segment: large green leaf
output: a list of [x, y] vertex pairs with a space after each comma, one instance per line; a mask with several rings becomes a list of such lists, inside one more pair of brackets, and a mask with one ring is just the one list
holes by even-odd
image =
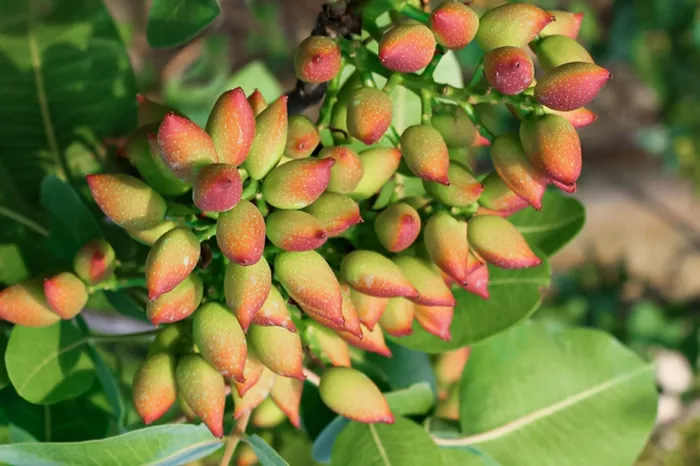
[[423, 466], [429, 464], [433, 466], [440, 466], [440, 451], [424, 429], [407, 419], [398, 417], [393, 425], [379, 424], [367, 424], [352, 422], [340, 433], [333, 447], [331, 462], [331, 466], [353, 466], [357, 465], [368, 466], [389, 466], [393, 465], [410, 466]]
[[487, 342], [474, 347], [462, 378], [460, 397], [460, 416], [462, 431], [466, 437], [438, 442], [454, 447], [475, 445], [505, 465], [538, 466], [545, 464], [574, 466], [602, 465], [611, 466], [632, 464], [646, 442], [653, 427], [656, 413], [656, 392], [653, 368], [612, 337], [598, 330], [584, 329], [553, 331], [541, 323], [528, 323], [509, 330]]
[[501, 464], [482, 451], [478, 449], [470, 447], [465, 447], [464, 449], [446, 448], [441, 448], [440, 450], [441, 458], [443, 466], [501, 466]]
[[147, 38], [150, 45], [154, 47], [173, 47], [185, 43], [194, 37], [213, 21], [221, 13], [217, 0], [154, 0], [150, 9], [147, 26]]
[[550, 282], [550, 268], [546, 261], [538, 267], [516, 270], [506, 270], [489, 266], [490, 275], [489, 286], [490, 298], [486, 300], [460, 289], [454, 291], [457, 302], [451, 327], [452, 338], [450, 342], [446, 342], [428, 333], [415, 322], [413, 327], [414, 333], [410, 336], [392, 339], [399, 344], [413, 349], [432, 353], [436, 353], [471, 345], [486, 339], [514, 325], [531, 315], [540, 306], [542, 289], [547, 288]]
[[256, 454], [262, 466], [289, 466], [287, 462], [269, 445], [258, 435], [253, 435], [242, 439], [249, 444]]
[[552, 191], [546, 191], [543, 200], [542, 209], [540, 213], [530, 206], [508, 218], [523, 235], [530, 245], [539, 249], [549, 256], [553, 255], [572, 240], [581, 230], [585, 222], [585, 210], [583, 205], [575, 198]]
[[70, 321], [62, 321], [47, 327], [37, 328], [14, 326], [5, 355], [7, 370], [13, 386], [24, 399], [37, 404], [50, 404], [79, 396], [89, 390], [95, 379], [95, 367], [87, 352], [87, 338]]
[[223, 444], [221, 440], [213, 437], [205, 426], [181, 425], [170, 425], [142, 429], [118, 436], [104, 439], [77, 443], [30, 443], [0, 446], [0, 461], [17, 466], [93, 466], [97, 464], [101, 466], [145, 465], [166, 465], [173, 466], [191, 462], [208, 455], [220, 448]]
[[367, 353], [365, 356], [366, 361], [370, 363], [376, 368], [381, 371], [392, 389], [397, 389], [406, 388], [418, 383], [423, 382], [434, 391], [436, 383], [434, 374], [429, 357], [425, 353], [409, 349], [396, 344], [392, 342], [388, 342], [387, 344], [393, 355], [389, 358], [373, 353]]

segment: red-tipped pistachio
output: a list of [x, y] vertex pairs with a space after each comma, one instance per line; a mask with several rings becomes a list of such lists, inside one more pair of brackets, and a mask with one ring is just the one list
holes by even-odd
[[196, 311], [194, 316], [193, 325], [193, 337], [202, 357], [221, 374], [228, 379], [233, 379], [240, 382], [244, 381], [244, 368], [247, 355], [246, 339], [243, 330], [235, 316], [222, 305], [214, 302], [209, 302]]
[[340, 70], [341, 64], [341, 53], [338, 44], [333, 40], [328, 37], [314, 35], [307, 38], [300, 43], [296, 53], [294, 65], [297, 78], [304, 82], [314, 84], [323, 83], [331, 80], [337, 75]]
[[268, 105], [264, 97], [261, 92], [256, 88], [249, 96], [247, 100], [249, 104], [250, 104], [254, 114], [256, 117], [266, 109]]
[[488, 299], [489, 297], [488, 285], [489, 281], [489, 272], [486, 264], [482, 264], [475, 270], [467, 276], [466, 284], [458, 284], [467, 291], [476, 295], [484, 299]]
[[173, 111], [173, 109], [169, 107], [153, 101], [144, 95], [142, 94], [137, 94], [136, 98], [137, 102], [137, 114], [138, 126], [141, 127], [156, 123], [160, 123], [167, 114]]
[[343, 317], [345, 321], [343, 331], [349, 333], [358, 338], [362, 338], [363, 333], [361, 327], [361, 323], [352, 298], [352, 290], [346, 283], [341, 284], [342, 308]]
[[111, 277], [116, 265], [116, 259], [114, 250], [106, 240], [102, 239], [94, 239], [83, 245], [74, 258], [73, 263], [75, 273], [84, 281], [89, 284], [96, 284]]
[[439, 354], [434, 364], [434, 371], [438, 388], [438, 397], [443, 399], [446, 394], [447, 389], [461, 380], [462, 373], [467, 362], [470, 352], [470, 347], [465, 347]]
[[268, 298], [271, 288], [271, 271], [268, 263], [263, 256], [258, 262], [249, 266], [243, 266], [232, 262], [227, 265], [224, 280], [224, 292], [227, 305], [235, 314], [242, 327], [246, 332], [256, 314]]
[[428, 219], [424, 231], [424, 243], [430, 259], [443, 271], [459, 283], [464, 283], [466, 276], [466, 264], [468, 255], [467, 232], [466, 222], [460, 221], [445, 212], [437, 212]]
[[450, 184], [448, 177], [449, 155], [446, 143], [438, 131], [430, 126], [424, 125], [415, 125], [406, 129], [401, 136], [400, 142], [405, 162], [413, 174], [425, 180], [437, 182], [444, 185]]
[[321, 398], [326, 405], [334, 411], [343, 416], [356, 421], [368, 423], [382, 422], [390, 424], [394, 422], [394, 417], [391, 412], [386, 399], [374, 383], [363, 373], [351, 368], [341, 368], [337, 367], [328, 369], [322, 374], [319, 387]]
[[46, 301], [51, 309], [63, 319], [70, 319], [77, 315], [84, 307], [88, 299], [88, 294], [84, 283], [75, 274], [68, 272], [63, 272], [52, 277], [44, 281], [44, 293]]
[[257, 263], [261, 258], [264, 250], [266, 229], [264, 218], [256, 206], [249, 201], [242, 200], [232, 209], [219, 215], [217, 220], [216, 237], [217, 242], [222, 252], [229, 260], [240, 265], [247, 266]]
[[484, 259], [488, 262], [502, 268], [515, 269], [535, 266], [541, 263], [541, 259], [534, 254], [520, 232], [509, 221], [497, 216], [480, 215], [470, 219], [468, 233], [470, 246]]
[[293, 159], [297, 159], [309, 157], [319, 144], [320, 140], [320, 136], [314, 124], [306, 117], [302, 115], [295, 115], [288, 118], [288, 130], [286, 146], [284, 156]]
[[355, 250], [344, 257], [341, 263], [340, 270], [341, 274], [348, 284], [358, 291], [375, 297], [412, 297], [418, 295], [415, 289], [397, 266], [390, 260], [377, 252], [365, 250]]
[[575, 185], [581, 173], [582, 157], [581, 144], [577, 131], [565, 118], [555, 115], [546, 115], [533, 120], [523, 120], [520, 127], [520, 139], [527, 155], [534, 166], [543, 168], [547, 177], [565, 185]]
[[417, 211], [412, 207], [405, 203], [395, 203], [390, 205], [376, 217], [374, 227], [380, 243], [388, 250], [392, 252], [398, 252], [404, 250], [413, 244], [420, 232], [421, 226], [421, 220]]
[[431, 119], [431, 124], [442, 136], [448, 148], [465, 148], [471, 146], [474, 142], [478, 132], [472, 121], [462, 108], [455, 106], [450, 106], [449, 108], [435, 111]]
[[488, 52], [496, 48], [505, 46], [524, 47], [536, 37], [545, 26], [555, 20], [553, 15], [533, 5], [522, 3], [513, 3], [499, 6], [490, 10], [481, 17], [478, 31], [475, 39], [484, 52]]
[[252, 179], [259, 180], [263, 178], [277, 165], [285, 150], [287, 139], [288, 116], [287, 111], [287, 96], [281, 96], [261, 113], [256, 117], [256, 128], [252, 146], [244, 163], [245, 168]]
[[479, 198], [479, 204], [490, 211], [495, 212], [503, 216], [508, 216], [528, 206], [528, 202], [513, 192], [503, 181], [499, 176], [497, 172], [493, 171], [486, 176], [482, 182], [484, 190]]
[[243, 397], [252, 387], [256, 385], [258, 381], [262, 378], [263, 374], [270, 373], [266, 376], [275, 375], [264, 366], [250, 348], [248, 348], [244, 371], [245, 382], [240, 382], [233, 380], [231, 381], [239, 397]]
[[157, 139], [161, 155], [166, 164], [177, 177], [188, 182], [193, 182], [199, 169], [205, 165], [218, 161], [216, 149], [210, 136], [201, 128], [192, 121], [172, 113], [168, 113], [158, 129]]
[[491, 156], [495, 169], [499, 176], [512, 191], [522, 198], [526, 200], [534, 207], [539, 210], [541, 207], [542, 197], [546, 188], [546, 179], [544, 174], [531, 164], [517, 135], [513, 134], [504, 134], [496, 138], [491, 148]]
[[429, 306], [455, 306], [455, 299], [450, 290], [443, 280], [440, 274], [435, 271], [428, 262], [413, 256], [399, 256], [393, 260], [404, 275], [408, 279], [418, 292], [418, 296], [409, 298], [411, 301]]
[[459, 49], [469, 44], [474, 38], [479, 27], [479, 17], [471, 8], [460, 2], [449, 0], [442, 3], [432, 12], [429, 22], [429, 26], [435, 36], [438, 43], [444, 47], [450, 49]]
[[101, 174], [99, 175], [88, 175], [86, 179], [92, 195], [95, 201], [103, 212], [115, 223], [126, 229], [142, 230], [154, 227], [163, 221], [166, 211], [166, 203], [162, 196], [141, 180], [128, 175], [120, 174]]
[[219, 161], [236, 167], [242, 164], [251, 148], [256, 130], [255, 116], [250, 104], [247, 100], [244, 92], [240, 87], [224, 93], [220, 96], [210, 114], [206, 126], [206, 131], [210, 135], [217, 152]]
[[178, 322], [190, 316], [197, 308], [201, 302], [203, 294], [203, 287], [201, 279], [195, 274], [191, 274], [170, 291], [161, 295], [154, 300], [148, 303], [147, 310], [147, 315], [149, 319], [155, 325], [166, 323]]
[[299, 411], [304, 382], [293, 378], [277, 376], [270, 395], [274, 402], [285, 414], [293, 425], [298, 428], [300, 425], [300, 418]]
[[410, 335], [413, 333], [412, 327], [414, 318], [415, 308], [416, 304], [404, 298], [391, 298], [379, 321], [381, 328], [388, 334], [395, 337], [400, 337]]
[[309, 345], [313, 353], [324, 362], [328, 362], [335, 366], [339, 366], [350, 367], [351, 363], [348, 345], [339, 335], [326, 327], [320, 324], [310, 321], [306, 327], [305, 340]]
[[398, 149], [392, 148], [379, 147], [365, 150], [359, 154], [364, 171], [363, 176], [359, 183], [350, 195], [352, 197], [359, 200], [367, 199], [379, 191], [391, 178], [396, 172], [399, 166], [401, 159], [401, 153]]
[[352, 301], [361, 323], [372, 331], [382, 315], [388, 304], [390, 298], [384, 298], [372, 296], [365, 294], [353, 289], [350, 292]]
[[128, 234], [137, 241], [145, 245], [152, 246], [162, 235], [178, 226], [176, 223], [170, 220], [165, 220], [154, 227], [144, 230], [127, 230]]
[[181, 358], [177, 366], [176, 373], [177, 386], [185, 402], [191, 407], [193, 412], [205, 423], [214, 436], [223, 438], [223, 421], [226, 393], [224, 378], [198, 354], [190, 354]]
[[176, 369], [176, 357], [167, 353], [159, 353], [146, 358], [133, 378], [132, 390], [134, 407], [145, 424], [150, 424], [165, 414], [175, 402], [177, 398]]
[[234, 419], [238, 419], [244, 414], [250, 411], [258, 406], [267, 398], [271, 391], [277, 376], [270, 370], [262, 365], [262, 370], [260, 376], [256, 382], [250, 386], [244, 395], [239, 395], [236, 391], [232, 391], [232, 396], [234, 403]]
[[463, 166], [458, 163], [451, 163], [448, 170], [448, 176], [450, 183], [448, 186], [439, 183], [424, 181], [423, 185], [429, 195], [440, 203], [455, 207], [464, 207], [472, 204], [478, 200], [484, 188], [480, 182]]
[[348, 98], [347, 121], [347, 126], [349, 134], [358, 139], [367, 145], [371, 145], [378, 141], [384, 134], [391, 124], [393, 113], [393, 104], [390, 96], [380, 90], [373, 88], [363, 87], [352, 92]]
[[326, 232], [329, 237], [338, 236], [351, 227], [362, 221], [358, 204], [349, 197], [340, 194], [332, 193], [323, 193], [316, 201], [304, 209], [308, 213], [312, 215], [319, 221], [320, 225]]
[[189, 230], [185, 228], [176, 228], [161, 236], [151, 249], [146, 259], [145, 272], [149, 299], [153, 300], [172, 290], [186, 278], [195, 268], [200, 256], [200, 245], [196, 236]]
[[547, 75], [537, 82], [534, 95], [538, 102], [552, 109], [562, 111], [571, 111], [584, 106], [591, 102], [612, 76], [608, 70], [591, 63], [577, 62], [562, 65], [554, 69]]
[[15, 284], [1, 291], [0, 292], [0, 318], [9, 322], [19, 325], [30, 327], [44, 327], [53, 324], [61, 319], [49, 306], [45, 300], [41, 281], [34, 279]]
[[336, 161], [331, 170], [330, 179], [327, 188], [328, 192], [333, 192], [341, 194], [347, 194], [353, 191], [363, 177], [363, 169], [361, 161], [357, 153], [347, 146], [325, 147], [319, 154], [319, 159], [332, 158]]
[[339, 331], [338, 333], [346, 342], [355, 347], [363, 350], [376, 353], [386, 357], [391, 357], [392, 355], [390, 350], [386, 345], [382, 330], [379, 325], [376, 325], [373, 330], [370, 330], [361, 323], [361, 338], [346, 331]]
[[302, 211], [291, 211], [277, 210], [268, 215], [266, 222], [266, 231], [268, 239], [276, 246], [287, 251], [304, 251], [316, 249], [325, 243], [328, 237], [327, 233], [316, 218], [310, 214]]
[[293, 160], [277, 167], [265, 178], [262, 188], [262, 192], [266, 202], [275, 207], [282, 209], [301, 209], [311, 204], [318, 199], [328, 186], [331, 174], [331, 168], [336, 161], [331, 158], [325, 159], [307, 158], [309, 159]]
[[540, 33], [541, 38], [554, 35], [561, 35], [576, 39], [578, 35], [584, 17], [584, 13], [576, 13], [565, 11], [560, 11], [556, 10], [547, 12], [554, 15], [555, 20], [547, 25]]
[[559, 35], [554, 35], [545, 38], [535, 44], [534, 47], [538, 60], [543, 69], [548, 72], [559, 66], [569, 63], [576, 62], [580, 62], [593, 63], [593, 59], [586, 49], [574, 39], [567, 36]]
[[283, 252], [275, 258], [275, 274], [291, 298], [307, 313], [321, 316], [337, 325], [343, 326], [345, 322], [342, 313], [342, 299], [339, 282], [328, 264], [320, 254], [314, 251], [304, 252]]
[[192, 339], [191, 330], [192, 326], [190, 320], [186, 320], [177, 323], [161, 327], [157, 333], [155, 338], [148, 348], [147, 357], [161, 353], [166, 353], [178, 356], [183, 353], [191, 351], [193, 343]]
[[595, 122], [597, 118], [596, 114], [590, 110], [583, 107], [572, 111], [564, 112], [554, 110], [544, 107], [545, 113], [558, 115], [564, 118], [572, 124], [575, 128], [579, 128], [587, 126]]
[[450, 327], [454, 312], [454, 308], [450, 306], [429, 306], [416, 304], [414, 308], [415, 318], [418, 322], [427, 332], [432, 334], [445, 341], [451, 341]]
[[288, 309], [286, 301], [276, 287], [272, 286], [268, 297], [262, 306], [253, 318], [253, 324], [261, 326], [278, 326], [295, 333], [297, 329], [292, 320]]
[[520, 93], [529, 87], [534, 78], [534, 65], [527, 52], [522, 48], [510, 46], [504, 46], [492, 50], [486, 53], [484, 57], [484, 75], [491, 86], [501, 93], [507, 95], [514, 95]]
[[255, 351], [257, 356], [264, 365], [276, 374], [288, 377], [293, 377], [301, 380], [305, 380], [302, 371], [303, 353], [301, 340], [298, 334], [281, 327], [275, 326], [266, 326], [252, 325], [248, 332], [248, 336], [249, 342]]
[[237, 168], [233, 165], [218, 163], [213, 163], [202, 168], [198, 173], [194, 182], [193, 199], [195, 206], [203, 211], [212, 212], [224, 212], [233, 208], [240, 200], [242, 189], [242, 183], [240, 175]]
[[419, 23], [404, 23], [396, 26], [385, 33], [380, 40], [378, 56], [380, 61], [387, 69], [403, 73], [410, 73], [415, 72], [427, 66], [432, 59], [435, 52], [436, 43], [435, 36], [429, 28]]

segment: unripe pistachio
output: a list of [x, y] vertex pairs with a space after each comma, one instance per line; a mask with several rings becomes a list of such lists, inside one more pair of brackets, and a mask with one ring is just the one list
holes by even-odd
[[320, 140], [320, 136], [314, 124], [306, 117], [302, 115], [289, 116], [288, 125], [288, 130], [286, 146], [284, 156], [293, 159], [297, 159], [309, 157], [319, 144]]
[[305, 377], [302, 372], [303, 353], [301, 340], [298, 334], [278, 326], [265, 326], [253, 325], [249, 328], [248, 335], [248, 339], [257, 356], [264, 365], [276, 374], [288, 377], [293, 377], [303, 381]]
[[554, 35], [560, 35], [567, 36], [573, 39], [577, 38], [584, 17], [584, 13], [576, 13], [565, 11], [554, 10], [548, 12], [554, 15], [555, 20], [547, 25], [540, 33], [541, 38]]
[[534, 78], [534, 65], [526, 50], [518, 47], [508, 46], [504, 46], [492, 50], [486, 53], [484, 57], [484, 75], [491, 86], [501, 93], [507, 95], [514, 95], [520, 93], [529, 87]]
[[254, 466], [259, 464], [259, 459], [257, 455], [253, 449], [246, 443], [241, 443], [237, 449], [237, 453], [236, 466]]
[[268, 429], [276, 427], [283, 423], [286, 418], [284, 413], [269, 396], [263, 400], [253, 411], [250, 420], [252, 425], [257, 428], [264, 428]]
[[234, 386], [239, 397], [244, 397], [247, 392], [260, 380], [264, 373], [270, 373], [266, 376], [274, 376], [274, 374], [262, 364], [250, 347], [248, 348], [244, 371], [245, 382], [239, 382], [235, 380], [231, 380], [232, 385]]
[[249, 266], [258, 262], [261, 258], [264, 250], [266, 229], [264, 218], [256, 206], [249, 201], [242, 200], [232, 209], [219, 215], [217, 220], [216, 237], [217, 242], [223, 254], [234, 263], [245, 266]]
[[189, 230], [185, 228], [176, 228], [166, 233], [158, 239], [149, 252], [146, 260], [145, 269], [146, 283], [149, 299], [153, 300], [172, 290], [186, 278], [195, 268], [200, 256], [200, 245], [196, 236]]
[[444, 185], [449, 185], [448, 173], [449, 163], [449, 153], [444, 140], [438, 131], [430, 126], [424, 125], [414, 125], [406, 129], [401, 136], [400, 142], [405, 162], [413, 174], [425, 180], [437, 182]]
[[355, 250], [344, 257], [340, 266], [340, 272], [345, 281], [356, 290], [369, 295], [379, 297], [412, 297], [417, 296], [416, 290], [404, 275], [396, 264], [386, 257], [376, 252], [367, 250]]
[[555, 115], [547, 115], [531, 120], [522, 120], [520, 128], [520, 139], [527, 155], [534, 166], [541, 167], [549, 178], [566, 185], [575, 185], [581, 173], [582, 157], [581, 144], [577, 131], [565, 118]]
[[334, 192], [340, 194], [347, 194], [353, 191], [363, 177], [363, 169], [360, 158], [356, 152], [349, 147], [345, 146], [323, 148], [319, 155], [319, 159], [332, 158], [336, 161], [331, 170], [331, 174], [327, 189], [330, 192]]
[[467, 276], [471, 275], [474, 272], [479, 268], [485, 264], [485, 261], [474, 252], [474, 251], [470, 249], [467, 260], [466, 269]]
[[457, 284], [467, 291], [484, 299], [488, 299], [489, 297], [488, 285], [489, 281], [489, 271], [486, 264], [483, 264], [467, 276], [466, 284]]
[[83, 282], [75, 275], [69, 272], [63, 272], [44, 280], [44, 293], [46, 301], [50, 308], [63, 319], [70, 319], [76, 316], [84, 307], [88, 299], [88, 292]]
[[451, 341], [450, 326], [452, 322], [454, 311], [454, 307], [450, 306], [429, 306], [420, 304], [416, 304], [414, 308], [415, 318], [418, 322], [428, 333], [432, 334], [445, 341]]
[[393, 104], [390, 96], [384, 92], [374, 88], [362, 87], [352, 92], [348, 98], [347, 119], [347, 126], [349, 134], [358, 139], [367, 145], [371, 145], [378, 141], [384, 134], [391, 124], [393, 115]]
[[233, 415], [234, 419], [238, 419], [244, 414], [251, 411], [261, 404], [264, 400], [268, 398], [277, 377], [273, 372], [262, 365], [262, 371], [258, 380], [248, 388], [244, 395], [239, 395], [236, 391], [232, 391], [232, 396], [234, 404], [234, 411]]
[[460, 389], [459, 384], [455, 384], [445, 391], [444, 398], [438, 400], [434, 414], [437, 418], [455, 421], [459, 421], [459, 410], [460, 412], [459, 395]]
[[542, 197], [546, 188], [546, 177], [538, 169], [531, 164], [517, 135], [513, 134], [504, 134], [496, 138], [491, 148], [491, 156], [495, 169], [499, 176], [512, 191], [522, 198], [526, 200], [537, 210], [541, 209], [542, 203]]
[[302, 211], [286, 211], [280, 210], [275, 211], [268, 215], [266, 222], [266, 231], [268, 239], [276, 246], [287, 251], [304, 251], [316, 249], [325, 243], [328, 236], [318, 220], [310, 214]]
[[237, 167], [243, 163], [252, 145], [256, 129], [255, 115], [251, 106], [247, 100], [244, 92], [240, 87], [225, 92], [218, 98], [209, 116], [206, 126], [206, 132], [210, 135], [217, 153], [219, 162], [228, 164]]
[[496, 48], [505, 46], [524, 47], [536, 37], [545, 26], [554, 20], [554, 16], [536, 6], [523, 3], [513, 3], [499, 6], [488, 11], [481, 17], [478, 31], [475, 39], [483, 51], [488, 52]]
[[450, 183], [447, 187], [439, 183], [423, 181], [423, 184], [426, 191], [432, 198], [445, 205], [456, 207], [465, 207], [470, 205], [478, 200], [484, 188], [480, 182], [463, 166], [458, 163], [451, 163], [448, 170], [448, 176]]
[[562, 111], [571, 111], [584, 106], [591, 102], [612, 76], [609, 71], [592, 63], [576, 62], [562, 65], [554, 69], [537, 83], [534, 94], [537, 101], [551, 109]]
[[388, 334], [395, 337], [401, 337], [413, 334], [412, 325], [413, 325], [415, 304], [407, 299], [403, 298], [391, 298], [386, 308], [380, 318], [379, 323], [382, 329]]
[[240, 201], [242, 190], [242, 183], [240, 175], [237, 168], [233, 165], [218, 163], [213, 163], [202, 168], [198, 173], [194, 182], [193, 199], [195, 206], [203, 211], [210, 212], [224, 212], [230, 210]]
[[486, 176], [482, 182], [484, 189], [479, 199], [479, 204], [490, 211], [498, 213], [499, 215], [506, 216], [521, 210], [529, 205], [528, 201], [522, 198], [513, 192], [500, 177], [496, 171], [492, 171]]
[[96, 239], [90, 241], [81, 247], [74, 258], [73, 263], [75, 273], [84, 281], [89, 284], [96, 284], [105, 280], [111, 277], [116, 266], [116, 259], [114, 250], [106, 240], [102, 239]]
[[154, 300], [149, 302], [147, 306], [147, 315], [149, 319], [155, 325], [166, 323], [178, 322], [190, 316], [197, 308], [201, 302], [203, 294], [203, 287], [201, 279], [195, 274], [191, 274], [170, 291], [161, 295]]
[[185, 402], [181, 396], [177, 398], [178, 405], [182, 413], [188, 421], [193, 423], [197, 421], [197, 416], [189, 405]]
[[298, 428], [300, 427], [300, 416], [299, 412], [304, 382], [293, 378], [278, 376], [275, 380], [270, 396], [275, 403], [284, 413], [293, 425]]
[[340, 415], [356, 421], [368, 423], [382, 422], [390, 424], [394, 422], [394, 417], [384, 396], [375, 384], [363, 373], [351, 368], [343, 368], [337, 367], [328, 369], [321, 375], [319, 388], [321, 398], [328, 407]]
[[445, 212], [435, 212], [428, 220], [424, 229], [424, 244], [430, 258], [439, 268], [459, 283], [464, 283], [466, 276], [466, 265], [468, 253], [467, 234], [467, 222], [460, 221]]
[[474, 38], [479, 27], [479, 17], [471, 8], [460, 2], [449, 0], [440, 4], [432, 13], [429, 20], [429, 26], [435, 36], [438, 43], [444, 47], [450, 49], [459, 49], [469, 44]]
[[338, 73], [341, 67], [341, 53], [338, 44], [330, 38], [324, 36], [312, 35], [301, 42], [297, 50], [294, 63], [295, 71], [297, 78], [303, 82], [315, 84], [322, 83], [332, 80]]
[[367, 295], [351, 288], [350, 293], [351, 298], [359, 319], [361, 323], [371, 330], [375, 327], [388, 304], [390, 298], [384, 298]]
[[447, 390], [453, 385], [457, 383], [461, 380], [462, 373], [467, 362], [470, 352], [470, 347], [466, 347], [442, 353], [438, 355], [433, 367], [436, 379], [438, 390], [438, 398], [444, 398], [447, 394]]
[[295, 333], [297, 329], [292, 320], [291, 316], [287, 307], [287, 303], [277, 288], [273, 286], [270, 290], [269, 294], [263, 305], [253, 317], [253, 324], [261, 326], [278, 326]]
[[393, 259], [394, 262], [408, 279], [418, 292], [418, 296], [409, 298], [413, 302], [430, 306], [455, 306], [455, 299], [449, 288], [444, 282], [441, 276], [432, 268], [428, 262], [413, 256], [400, 256]]
[[346, 283], [341, 284], [342, 306], [342, 312], [345, 323], [343, 331], [349, 333], [358, 338], [362, 338], [363, 334], [361, 327], [361, 322], [360, 320], [352, 298], [352, 289]]
[[318, 220], [320, 225], [326, 232], [329, 237], [337, 236], [356, 224], [362, 222], [358, 204], [349, 197], [335, 193], [323, 193], [316, 201], [304, 209], [308, 213], [312, 215]]
[[350, 367], [351, 363], [348, 345], [338, 334], [324, 326], [315, 322], [311, 321], [307, 323], [304, 341], [308, 343], [313, 353], [325, 363], [328, 362], [335, 366], [339, 366]]
[[379, 48], [378, 55], [381, 62], [387, 69], [404, 73], [413, 73], [427, 66], [432, 59], [435, 52], [436, 42], [433, 32], [423, 24], [417, 23], [404, 23], [396, 26], [385, 33], [379, 42]]
[[192, 328], [191, 321], [187, 320], [168, 325], [161, 326], [157, 333], [155, 338], [148, 347], [147, 357], [161, 353], [166, 353], [178, 356], [183, 353], [191, 351], [193, 343], [192, 338]]
[[165, 220], [150, 229], [142, 230], [127, 230], [127, 232], [132, 238], [141, 243], [148, 246], [152, 246], [163, 234], [177, 227], [176, 223], [170, 220]]
[[417, 211], [405, 202], [391, 204], [376, 217], [374, 226], [375, 232], [381, 244], [388, 250], [392, 252], [398, 252], [404, 250], [413, 244], [420, 232], [421, 226], [421, 220]]
[[284, 152], [287, 141], [287, 127], [288, 123], [287, 104], [287, 96], [283, 95], [274, 102], [257, 116], [255, 134], [251, 148], [245, 161], [244, 166], [251, 178], [257, 180], [263, 179], [278, 163]]
[[163, 221], [166, 211], [166, 203], [162, 196], [141, 180], [128, 175], [120, 174], [101, 174], [97, 175], [88, 175], [86, 179], [92, 195], [95, 201], [103, 212], [115, 223], [124, 228], [129, 229], [141, 230], [151, 228]]
[[153, 124], [159, 124], [167, 114], [174, 111], [174, 109], [159, 103], [155, 102], [142, 94], [136, 94], [137, 106], [137, 116], [138, 126], [141, 127]]
[[554, 35], [545, 38], [535, 44], [533, 48], [537, 55], [538, 61], [544, 70], [548, 72], [561, 65], [574, 62], [579, 62], [594, 63], [593, 59], [585, 48], [574, 39], [567, 36], [559, 35]]
[[55, 323], [60, 320], [60, 316], [51, 310], [45, 299], [44, 292], [41, 281], [37, 279], [31, 279], [11, 286], [0, 291], [0, 318], [14, 324], [30, 327], [44, 327]]
[[234, 313], [245, 332], [256, 314], [268, 298], [271, 288], [271, 271], [268, 263], [263, 256], [259, 261], [252, 265], [246, 266], [239, 265], [233, 262], [227, 264], [224, 280], [224, 293], [227, 305]]
[[355, 347], [363, 350], [376, 353], [386, 357], [391, 357], [392, 355], [390, 350], [386, 345], [383, 333], [380, 326], [376, 325], [373, 330], [370, 330], [361, 323], [361, 338], [348, 332], [340, 331], [338, 333], [346, 342]]
[[246, 340], [244, 332], [235, 316], [221, 304], [213, 302], [208, 302], [195, 312], [193, 323], [193, 337], [202, 357], [215, 369], [227, 379], [233, 379], [240, 382], [244, 380], [244, 369], [247, 353]]
[[190, 354], [181, 358], [176, 368], [176, 379], [178, 388], [185, 402], [191, 407], [194, 412], [207, 426], [214, 436], [223, 438], [223, 421], [226, 393], [224, 378], [199, 355], [195, 354]]
[[564, 118], [572, 124], [575, 128], [579, 128], [587, 126], [595, 122], [597, 118], [596, 114], [590, 110], [583, 107], [572, 111], [564, 112], [553, 110], [543, 106], [545, 113], [558, 115]]
[[363, 200], [369, 198], [380, 190], [391, 178], [396, 172], [399, 166], [401, 159], [401, 153], [398, 149], [392, 148], [378, 147], [365, 150], [359, 154], [364, 171], [363, 176], [359, 183], [350, 195], [353, 199]]
[[331, 174], [331, 168], [336, 161], [331, 158], [325, 159], [307, 158], [309, 159], [293, 160], [277, 167], [265, 178], [262, 187], [262, 193], [265, 199], [270, 205], [282, 209], [301, 209], [311, 204], [318, 199], [328, 186]]
[[520, 232], [509, 221], [497, 216], [480, 215], [470, 219], [468, 233], [470, 246], [483, 258], [488, 262], [502, 268], [513, 269], [524, 268], [539, 265], [542, 261], [532, 251]]
[[124, 148], [125, 154], [131, 163], [138, 171], [144, 180], [153, 188], [160, 193], [166, 195], [179, 195], [189, 190], [189, 185], [175, 176], [170, 170], [163, 159], [158, 146], [156, 133], [159, 127], [156, 123], [136, 129], [128, 138]]
[[342, 299], [339, 282], [328, 264], [320, 254], [314, 251], [304, 252], [282, 252], [275, 258], [275, 275], [290, 296], [305, 312], [315, 315], [319, 315], [341, 327], [345, 324], [342, 312]]
[[248, 97], [248, 103], [250, 104], [254, 114], [257, 118], [268, 106], [268, 104], [265, 99], [261, 92], [256, 88]]
[[217, 162], [218, 158], [215, 146], [210, 136], [201, 128], [187, 118], [179, 116], [174, 113], [169, 113], [165, 117], [158, 130], [157, 139], [161, 155], [165, 163], [177, 177], [189, 183], [193, 182], [199, 169], [207, 164]]
[[466, 148], [473, 144], [478, 132], [472, 121], [463, 109], [455, 106], [452, 106], [447, 109], [440, 110], [433, 113], [431, 120], [431, 124], [442, 136], [448, 148]]
[[132, 390], [134, 406], [144, 423], [148, 425], [158, 419], [167, 412], [177, 399], [176, 370], [176, 357], [166, 353], [158, 353], [145, 359], [133, 378]]

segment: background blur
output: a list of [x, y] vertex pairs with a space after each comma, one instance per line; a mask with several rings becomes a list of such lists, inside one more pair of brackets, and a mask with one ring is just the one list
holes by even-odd
[[[590, 107], [599, 115], [597, 123], [581, 131], [584, 150], [584, 170], [577, 195], [587, 207], [587, 221], [582, 234], [554, 259], [555, 284], [537, 318], [550, 320], [554, 325], [589, 325], [607, 330], [657, 364], [661, 397], [657, 430], [639, 465], [700, 465], [700, 203], [697, 196], [700, 191], [700, 3], [696, 0], [541, 0], [528, 2], [549, 9], [564, 9], [586, 13], [579, 40], [585, 44], [599, 64], [611, 70], [615, 77]], [[185, 48], [156, 50], [149, 48], [145, 34], [148, 3], [141, 0], [106, 0], [128, 45], [141, 92], [179, 107], [194, 119], [206, 116], [216, 97], [234, 81], [249, 80], [273, 94], [294, 87], [292, 60], [295, 45], [309, 34], [324, 0], [221, 0], [222, 13], [215, 23]], [[474, 43], [458, 54], [464, 74], [468, 77], [480, 54]], [[497, 5], [505, 1], [473, 0], [474, 9]]]

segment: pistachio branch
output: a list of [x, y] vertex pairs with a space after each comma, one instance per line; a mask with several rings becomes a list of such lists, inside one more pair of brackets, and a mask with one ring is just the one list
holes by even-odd
[[240, 441], [245, 434], [251, 415], [251, 410], [242, 415], [236, 423], [231, 434], [227, 437], [225, 450], [222, 458], [219, 464], [221, 466], [228, 466], [232, 459], [236, 449]]

